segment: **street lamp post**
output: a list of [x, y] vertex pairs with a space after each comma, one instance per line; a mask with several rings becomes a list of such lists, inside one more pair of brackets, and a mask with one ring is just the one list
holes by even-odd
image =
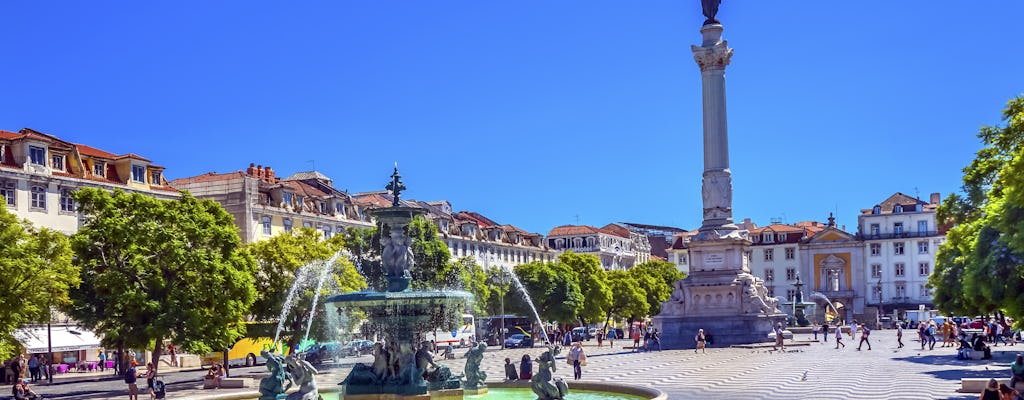
[[51, 323], [52, 325], [52, 304], [48, 303], [47, 335], [48, 345], [48, 361], [44, 367], [48, 369], [47, 371], [48, 383], [51, 384], [53, 383], [53, 376], [52, 369], [49, 368], [53, 361]]
[[883, 308], [884, 297], [882, 291], [882, 280], [880, 276], [877, 285], [877, 291], [879, 298], [879, 323], [880, 325], [881, 318], [884, 314], [884, 306]]

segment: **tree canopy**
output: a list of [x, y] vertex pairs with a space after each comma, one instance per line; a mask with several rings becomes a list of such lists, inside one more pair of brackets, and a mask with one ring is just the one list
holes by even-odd
[[984, 147], [976, 153], [976, 157], [964, 170], [962, 193], [949, 194], [943, 201], [937, 212], [938, 224], [953, 224], [937, 255], [935, 271], [929, 278], [936, 307], [945, 313], [974, 315], [1003, 312], [1019, 320], [1024, 319], [1024, 268], [1020, 267], [1024, 259], [1024, 97], [1017, 97], [1009, 102], [1003, 113], [1005, 126], [984, 126], [978, 135]]
[[[445, 242], [438, 238], [436, 225], [422, 216], [416, 216], [406, 228], [406, 234], [413, 239], [414, 266], [409, 270], [413, 278], [410, 288], [414, 290], [464, 288], [466, 283], [458, 264], [450, 262], [451, 257]], [[365, 277], [370, 288], [379, 291], [385, 290], [387, 286], [385, 275], [381, 263], [380, 226], [372, 228], [350, 228], [345, 235], [346, 248], [351, 252], [356, 261], [359, 272]]]
[[[554, 321], [562, 323], [569, 323], [576, 320], [584, 302], [577, 275], [568, 265], [559, 262], [551, 263], [538, 261], [519, 265], [514, 268], [515, 273], [529, 294], [541, 318], [547, 321]], [[532, 312], [528, 309], [518, 308], [519, 314], [531, 316]], [[521, 305], [524, 303], [511, 303]]]
[[[304, 336], [311, 314], [314, 322], [309, 335], [319, 341], [336, 340], [339, 333], [330, 331], [327, 313], [335, 311], [323, 301], [331, 293], [359, 291], [367, 287], [366, 281], [345, 254], [333, 257], [345, 248], [344, 236], [337, 235], [325, 240], [320, 232], [306, 227], [295, 229], [291, 232], [278, 234], [268, 239], [251, 244], [248, 248], [257, 260], [256, 288], [260, 295], [252, 308], [252, 317], [260, 321], [276, 320], [280, 318], [288, 293], [297, 280], [301, 279], [290, 309], [285, 318], [282, 335], [288, 338], [288, 346], [293, 347]], [[322, 273], [325, 280], [320, 290], [317, 308], [313, 310], [313, 303]], [[333, 264], [326, 263], [334, 257]]]
[[255, 261], [242, 247], [233, 218], [217, 202], [197, 199], [186, 193], [176, 200], [161, 200], [141, 194], [85, 188], [74, 193], [83, 219], [80, 230], [72, 239], [72, 247], [80, 267], [81, 289], [71, 293], [70, 315], [103, 336], [106, 343], [153, 348], [153, 360], [157, 361], [162, 352], [164, 339], [169, 339], [186, 352], [201, 353], [226, 347], [245, 332], [244, 320], [256, 296], [254, 288]]
[[578, 313], [579, 318], [584, 325], [591, 322], [600, 320], [606, 316], [606, 311], [612, 304], [612, 296], [605, 270], [601, 265], [597, 256], [590, 254], [581, 254], [573, 252], [566, 252], [558, 256], [558, 263], [563, 264], [575, 273], [579, 283], [581, 295], [583, 296], [583, 303]]
[[680, 279], [685, 278], [685, 274], [681, 272], [670, 262], [659, 260], [653, 260], [639, 264], [628, 270], [629, 274], [638, 282], [645, 292], [646, 302], [649, 306], [645, 316], [653, 316], [660, 313], [661, 304], [669, 298], [673, 289], [674, 283]]
[[35, 230], [29, 222], [19, 219], [0, 204], [0, 278], [0, 321], [0, 359], [5, 359], [15, 354], [21, 346], [11, 334], [24, 323], [49, 321], [50, 317], [50, 306], [61, 307], [69, 302], [69, 291], [79, 285], [79, 268], [71, 263], [72, 253], [68, 238], [58, 232], [43, 228]]

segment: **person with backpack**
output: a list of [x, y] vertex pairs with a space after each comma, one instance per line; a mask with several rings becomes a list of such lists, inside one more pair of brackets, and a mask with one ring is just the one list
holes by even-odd
[[861, 350], [861, 346], [865, 343], [867, 343], [869, 352], [871, 349], [871, 345], [869, 340], [870, 330], [865, 324], [861, 324], [861, 329], [862, 335], [860, 343], [858, 346], [857, 351]]
[[138, 394], [139, 390], [136, 382], [138, 377], [137, 367], [137, 362], [134, 360], [132, 360], [129, 367], [125, 370], [124, 375], [124, 381], [128, 386], [129, 400], [138, 400]]
[[147, 371], [145, 375], [147, 382], [147, 389], [150, 395], [150, 400], [156, 400], [156, 392], [155, 383], [157, 374], [156, 369], [153, 363], [149, 362], [147, 365]]

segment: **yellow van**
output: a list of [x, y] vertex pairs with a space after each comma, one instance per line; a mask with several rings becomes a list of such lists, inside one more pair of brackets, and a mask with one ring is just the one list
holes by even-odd
[[[266, 363], [266, 359], [259, 354], [264, 350], [272, 351], [278, 354], [287, 355], [284, 350], [284, 344], [280, 343], [274, 344], [271, 338], [262, 337], [260, 338], [244, 338], [235, 343], [228, 351], [228, 364], [234, 366], [240, 365], [249, 366]], [[203, 366], [223, 362], [224, 358], [222, 351], [210, 352], [201, 358]]]

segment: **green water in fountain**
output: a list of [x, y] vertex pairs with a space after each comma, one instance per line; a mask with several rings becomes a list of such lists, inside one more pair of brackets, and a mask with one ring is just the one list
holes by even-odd
[[[490, 388], [486, 394], [468, 396], [463, 397], [466, 399], [479, 400], [534, 400], [537, 396], [528, 388]], [[565, 400], [644, 400], [644, 397], [622, 394], [605, 392], [581, 390], [571, 390]], [[340, 398], [339, 393], [320, 393], [324, 400], [337, 400]]]

